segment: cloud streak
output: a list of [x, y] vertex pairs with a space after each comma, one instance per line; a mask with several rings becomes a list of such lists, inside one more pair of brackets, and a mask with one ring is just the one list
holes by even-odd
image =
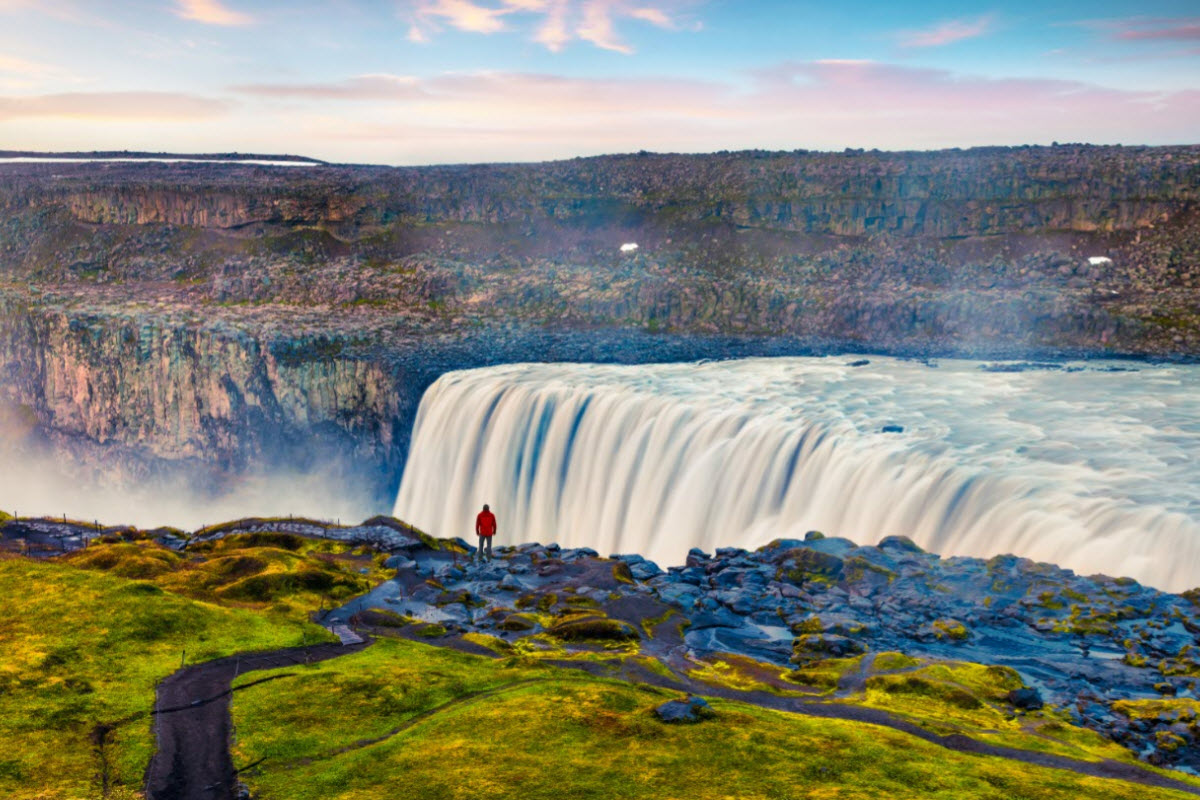
[[418, 44], [432, 41], [433, 35], [447, 28], [464, 32], [487, 35], [520, 31], [553, 52], [560, 52], [575, 40], [587, 42], [601, 49], [631, 55], [635, 50], [619, 34], [617, 27], [620, 20], [625, 19], [672, 31], [679, 27], [670, 10], [662, 5], [645, 5], [632, 0], [465, 0], [415, 0], [407, 39]]
[[1110, 38], [1119, 41], [1169, 41], [1200, 42], [1200, 16], [1190, 18], [1166, 19], [1132, 19], [1114, 23]]
[[161, 122], [184, 122], [216, 117], [225, 114], [230, 108], [229, 102], [185, 94], [162, 92], [74, 92], [66, 93], [25, 96], [0, 96], [0, 122], [23, 118], [50, 117], [95, 120], [141, 120]]
[[[867, 61], [825, 60], [784, 63], [755, 73], [744, 83], [656, 78], [581, 78], [539, 73], [499, 72], [448, 73], [431, 77], [362, 76], [328, 84], [235, 86], [248, 102], [278, 103], [305, 120], [288, 128], [320, 142], [312, 154], [336, 159], [338, 151], [395, 163], [463, 161], [536, 160], [642, 149], [691, 152], [727, 149], [840, 149], [847, 147], [918, 149], [995, 144], [1048, 143], [1052, 140], [1140, 143], [1189, 141], [1200, 128], [1200, 91], [1163, 92], [1119, 90], [1076, 81], [1021, 78], [994, 79], [905, 65]], [[354, 113], [330, 111], [330, 100], [358, 104]]]
[[385, 74], [358, 76], [337, 82], [314, 84], [248, 84], [229, 87], [236, 93], [255, 96], [262, 98], [318, 101], [335, 100], [362, 101], [391, 100], [406, 100], [426, 96], [417, 78]]
[[958, 19], [944, 21], [926, 29], [901, 32], [898, 36], [900, 46], [906, 48], [923, 48], [940, 47], [985, 35], [992, 29], [994, 21], [992, 14], [973, 19]]
[[219, 0], [176, 0], [176, 14], [184, 19], [210, 25], [222, 26], [226, 27], [248, 25], [254, 22], [253, 16], [231, 9]]

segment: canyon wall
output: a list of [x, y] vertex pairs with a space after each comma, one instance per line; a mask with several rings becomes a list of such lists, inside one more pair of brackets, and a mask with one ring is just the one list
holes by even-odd
[[[113, 486], [185, 476], [199, 493], [221, 491], [241, 474], [270, 465], [297, 471], [353, 472], [363, 480], [379, 482], [371, 491], [384, 493], [402, 465], [405, 405], [412, 400], [399, 390], [404, 380], [376, 363], [323, 355], [327, 343], [288, 341], [285, 348], [232, 329], [168, 327], [151, 320], [72, 316], [56, 311], [16, 308], [11, 302], [0, 312], [0, 401], [11, 420], [26, 420], [25, 445], [46, 445], [104, 471]], [[201, 466], [198, 472], [172, 470], [172, 466]]]
[[522, 360], [642, 361], [841, 351], [990, 356], [1119, 355], [1189, 358], [1200, 352], [1200, 148], [1068, 146], [915, 153], [721, 153], [703, 156], [636, 154], [547, 163], [393, 168], [322, 165], [276, 168], [238, 164], [0, 164], [0, 434], [115, 480], [144, 481], [177, 472], [217, 493], [252, 472], [283, 464], [302, 469], [332, 464], [338, 480], [362, 483], [384, 511], [400, 477], [420, 392], [445, 370]]
[[6, 181], [1, 202], [10, 206], [65, 207], [80, 221], [91, 223], [167, 224], [227, 228], [259, 223], [347, 226], [358, 232], [395, 222], [526, 223], [541, 220], [624, 223], [662, 227], [710, 220], [799, 233], [857, 236], [876, 233], [939, 237], [978, 236], [1058, 230], [1129, 230], [1163, 221], [1199, 197], [1200, 148], [1055, 146], [913, 153], [848, 151], [839, 154], [746, 152], [705, 155], [638, 154], [523, 165], [476, 165], [406, 168], [313, 166], [280, 170], [249, 166], [175, 165], [23, 165], [20, 179]]

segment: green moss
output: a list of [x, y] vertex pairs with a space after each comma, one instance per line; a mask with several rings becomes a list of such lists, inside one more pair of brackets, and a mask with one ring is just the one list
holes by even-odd
[[824, 632], [825, 628], [820, 618], [814, 615], [792, 626], [792, 633], [797, 635], [810, 634], [818, 634]]
[[832, 689], [836, 687], [843, 676], [861, 668], [862, 656], [857, 656], [852, 658], [828, 659], [809, 662], [786, 674], [786, 679], [792, 682], [820, 689]]
[[1060, 600], [1055, 592], [1051, 591], [1043, 591], [1038, 597], [1041, 607], [1052, 610], [1059, 610], [1064, 608], [1065, 604]]
[[904, 675], [879, 675], [868, 678], [866, 683], [867, 689], [892, 694], [916, 695], [924, 698], [937, 699], [962, 709], [971, 710], [980, 708], [982, 704], [979, 699], [968, 691], [956, 687], [943, 685], [914, 674]]
[[905, 669], [909, 669], [920, 665], [921, 661], [898, 652], [884, 652], [876, 655], [872, 664], [872, 668], [876, 671], [880, 672], [895, 671]]
[[802, 584], [808, 582], [820, 584], [828, 584], [842, 575], [843, 563], [841, 559], [810, 548], [799, 547], [787, 552], [787, 557], [782, 566], [782, 576], [793, 583]]
[[628, 564], [623, 561], [615, 561], [612, 566], [612, 572], [614, 579], [620, 583], [631, 584], [635, 583], [632, 573]]
[[491, 635], [474, 632], [469, 632], [462, 635], [463, 640], [482, 646], [498, 654], [503, 655], [511, 654], [514, 650], [513, 644], [501, 638]]
[[393, 611], [382, 609], [367, 609], [357, 613], [358, 624], [371, 627], [392, 628], [403, 628], [418, 622], [413, 618]]
[[127, 796], [139, 789], [153, 746], [152, 731], [145, 714], [152, 707], [155, 682], [178, 668], [182, 659], [191, 664], [240, 651], [291, 646], [326, 639], [329, 634], [315, 626], [240, 609], [223, 608], [165, 592], [155, 584], [76, 567], [70, 561], [46, 562], [0, 557], [0, 596], [6, 612], [0, 619], [0, 677], [0, 740], [8, 744], [0, 771], [0, 796], [15, 799], [100, 797], [97, 767], [89, 734], [98, 724], [117, 725], [107, 738], [108, 760], [116, 789], [110, 797]]
[[534, 615], [517, 613], [508, 615], [498, 626], [501, 630], [513, 632], [522, 632], [531, 630], [539, 624], [538, 618]]
[[896, 573], [888, 569], [873, 563], [864, 558], [856, 556], [851, 556], [843, 560], [843, 578], [846, 583], [859, 583], [870, 574], [881, 576], [889, 582], [896, 577]]
[[1170, 731], [1159, 731], [1155, 733], [1156, 744], [1159, 750], [1170, 752], [1177, 750], [1186, 745], [1186, 741], [1182, 737], [1175, 733]]
[[589, 617], [567, 620], [549, 627], [546, 632], [551, 636], [564, 641], [607, 640], [620, 641], [631, 640], [640, 638], [638, 632], [632, 626], [625, 622], [604, 617]]
[[150, 581], [171, 592], [206, 601], [253, 606], [302, 619], [312, 611], [363, 592], [389, 576], [381, 561], [343, 543], [269, 533], [235, 535], [189, 548], [186, 558], [151, 541], [95, 544], [64, 559], [77, 566]]
[[644, 634], [648, 639], [653, 639], [655, 631], [658, 627], [668, 621], [671, 617], [676, 615], [677, 611], [672, 608], [667, 608], [662, 614], [641, 620], [641, 627]]
[[938, 619], [933, 622], [932, 626], [937, 633], [937, 638], [943, 638], [955, 641], [961, 641], [970, 638], [970, 632], [962, 623], [956, 620], [946, 619]]
[[417, 635], [426, 638], [437, 638], [447, 635], [447, 629], [443, 625], [436, 623], [431, 623], [422, 626], [416, 631]]
[[781, 693], [774, 680], [786, 678], [787, 672], [776, 666], [755, 660], [738, 654], [723, 653], [716, 657], [701, 661], [697, 667], [687, 672], [689, 678], [714, 686], [731, 688], [743, 691], [764, 691], [775, 694]]
[[1163, 698], [1159, 699], [1129, 700], [1121, 700], [1114, 703], [1112, 707], [1114, 711], [1134, 720], [1145, 719], [1157, 720], [1161, 717], [1190, 722], [1200, 716], [1200, 701], [1188, 698]]
[[[652, 709], [674, 695], [653, 688], [594, 678], [542, 665], [477, 657], [409, 642], [384, 640], [363, 652], [308, 667], [282, 670], [296, 675], [236, 692], [232, 703], [238, 738], [234, 763], [263, 762], [245, 777], [256, 797], [307, 800], [353, 800], [380, 796], [395, 787], [398, 774], [425, 798], [494, 798], [607, 800], [614, 797], [764, 800], [797, 797], [896, 798], [900, 800], [1016, 797], [1055, 800], [1092, 796], [1124, 800], [1165, 800], [1176, 793], [999, 759], [956, 753], [885, 727], [794, 715], [727, 701], [710, 701], [718, 716], [703, 726], [663, 726], [654, 719]], [[382, 737], [370, 747], [358, 743]]]

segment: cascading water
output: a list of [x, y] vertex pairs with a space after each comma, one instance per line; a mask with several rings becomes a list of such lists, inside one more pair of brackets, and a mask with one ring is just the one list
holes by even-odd
[[945, 361], [939, 365], [877, 357], [856, 368], [846, 357], [765, 359], [674, 365], [524, 364], [448, 373], [427, 390], [419, 409], [410, 456], [396, 504], [396, 514], [440, 536], [470, 536], [480, 504], [489, 502], [500, 519], [501, 542], [538, 541], [644, 555], [663, 564], [680, 563], [689, 547], [747, 546], [817, 530], [868, 544], [898, 533], [941, 555], [990, 556], [1009, 552], [1085, 572], [1124, 575], [1176, 592], [1200, 583], [1200, 367], [1100, 364], [992, 372], [977, 362]]

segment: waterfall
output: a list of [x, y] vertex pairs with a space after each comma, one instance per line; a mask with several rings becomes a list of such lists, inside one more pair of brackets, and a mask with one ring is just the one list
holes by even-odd
[[680, 563], [689, 547], [753, 546], [815, 530], [869, 544], [898, 533], [943, 556], [1013, 553], [1084, 572], [1127, 576], [1175, 592], [1200, 584], [1200, 482], [1192, 466], [1200, 450], [1200, 367], [1102, 364], [1005, 371], [966, 361], [944, 361], [939, 365], [877, 357], [858, 367], [847, 357], [761, 359], [664, 365], [523, 364], [447, 373], [426, 391], [418, 412], [410, 454], [394, 513], [437, 535], [470, 537], [479, 506], [488, 502], [499, 517], [500, 542], [554, 541], [607, 553], [640, 553], [664, 565]]

